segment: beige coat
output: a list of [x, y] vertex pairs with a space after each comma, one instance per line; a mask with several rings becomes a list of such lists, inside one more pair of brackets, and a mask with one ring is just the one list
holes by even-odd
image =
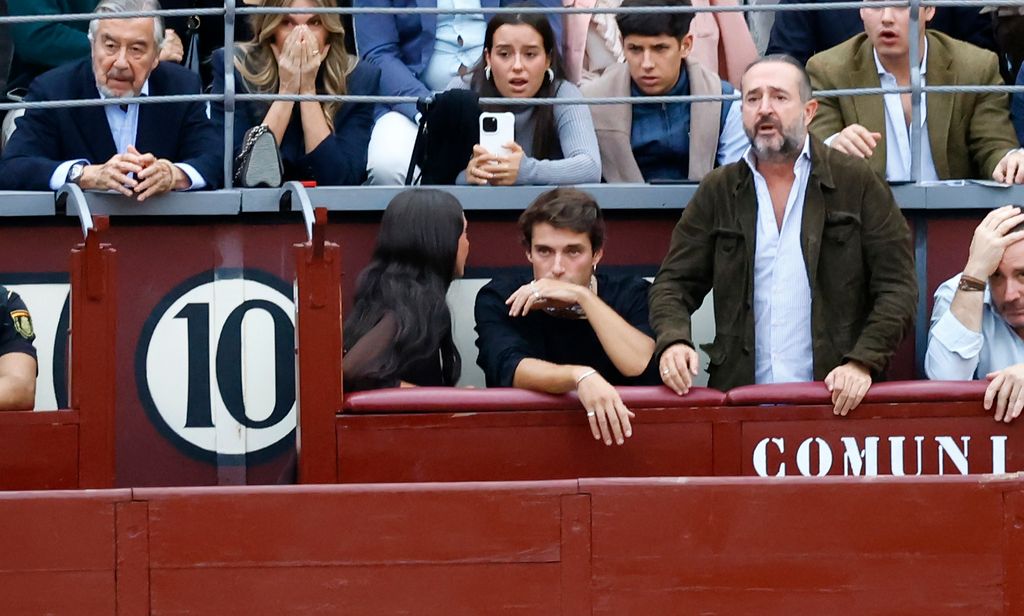
[[[591, 105], [591, 111], [599, 144], [604, 180], [610, 183], [641, 183], [645, 181], [632, 152], [631, 140], [632, 110], [629, 104]], [[688, 180], [698, 181], [714, 168], [718, 149], [722, 106], [722, 101], [691, 103], [691, 109]], [[600, 77], [583, 85], [581, 89], [585, 97], [611, 97], [630, 96], [630, 76], [628, 64], [620, 63], [607, 68]], [[691, 95], [718, 95], [722, 93], [721, 81], [718, 76], [691, 59], [685, 60]]]

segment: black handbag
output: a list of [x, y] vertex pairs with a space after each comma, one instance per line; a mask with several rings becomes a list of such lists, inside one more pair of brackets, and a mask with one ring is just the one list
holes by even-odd
[[472, 155], [473, 146], [479, 141], [478, 120], [480, 113], [479, 94], [467, 89], [452, 89], [435, 95], [432, 99], [422, 99], [417, 105], [422, 115], [406, 178], [406, 185], [415, 184], [414, 171], [418, 167], [421, 173], [419, 183], [423, 185], [454, 185], [459, 173], [465, 169]]
[[242, 148], [236, 159], [234, 181], [235, 185], [245, 188], [264, 187], [278, 187], [282, 185], [283, 171], [283, 165], [274, 135], [266, 124], [262, 124], [250, 128], [244, 135]]

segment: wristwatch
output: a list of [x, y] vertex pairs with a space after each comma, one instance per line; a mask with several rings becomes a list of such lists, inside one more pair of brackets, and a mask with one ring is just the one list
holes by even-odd
[[66, 179], [67, 183], [79, 184], [83, 174], [86, 164], [82, 162], [78, 162], [71, 166]]

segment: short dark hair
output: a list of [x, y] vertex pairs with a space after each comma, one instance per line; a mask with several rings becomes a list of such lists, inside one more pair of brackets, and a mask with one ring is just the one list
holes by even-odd
[[[806, 102], [812, 98], [812, 88], [809, 76], [804, 65], [792, 56], [787, 54], [770, 54], [755, 60], [746, 67], [744, 75], [755, 66], [766, 63], [781, 63], [790, 65], [794, 67], [798, 70], [800, 76], [799, 85], [799, 93], [801, 98], [801, 102]], [[741, 91], [742, 89], [742, 77], [741, 79]]]
[[[667, 35], [677, 39], [682, 39], [689, 31], [694, 14], [682, 12], [652, 12], [644, 13], [616, 14], [616, 21], [623, 38], [630, 35], [647, 36], [656, 36]], [[690, 0], [624, 0], [621, 5], [622, 8], [691, 6]]]
[[528, 249], [532, 246], [532, 235], [535, 224], [546, 223], [557, 229], [569, 229], [578, 233], [587, 233], [591, 243], [591, 248], [595, 252], [602, 248], [605, 237], [605, 225], [600, 207], [590, 194], [573, 188], [557, 188], [543, 193], [535, 199], [519, 218], [518, 223], [521, 232], [523, 245]]

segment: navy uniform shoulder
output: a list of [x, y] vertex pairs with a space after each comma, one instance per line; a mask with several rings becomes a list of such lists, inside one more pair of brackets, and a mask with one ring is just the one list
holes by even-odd
[[12, 327], [14, 331], [28, 342], [32, 342], [35, 338], [31, 317], [26, 305], [18, 294], [0, 285], [0, 323], [4, 328]]

